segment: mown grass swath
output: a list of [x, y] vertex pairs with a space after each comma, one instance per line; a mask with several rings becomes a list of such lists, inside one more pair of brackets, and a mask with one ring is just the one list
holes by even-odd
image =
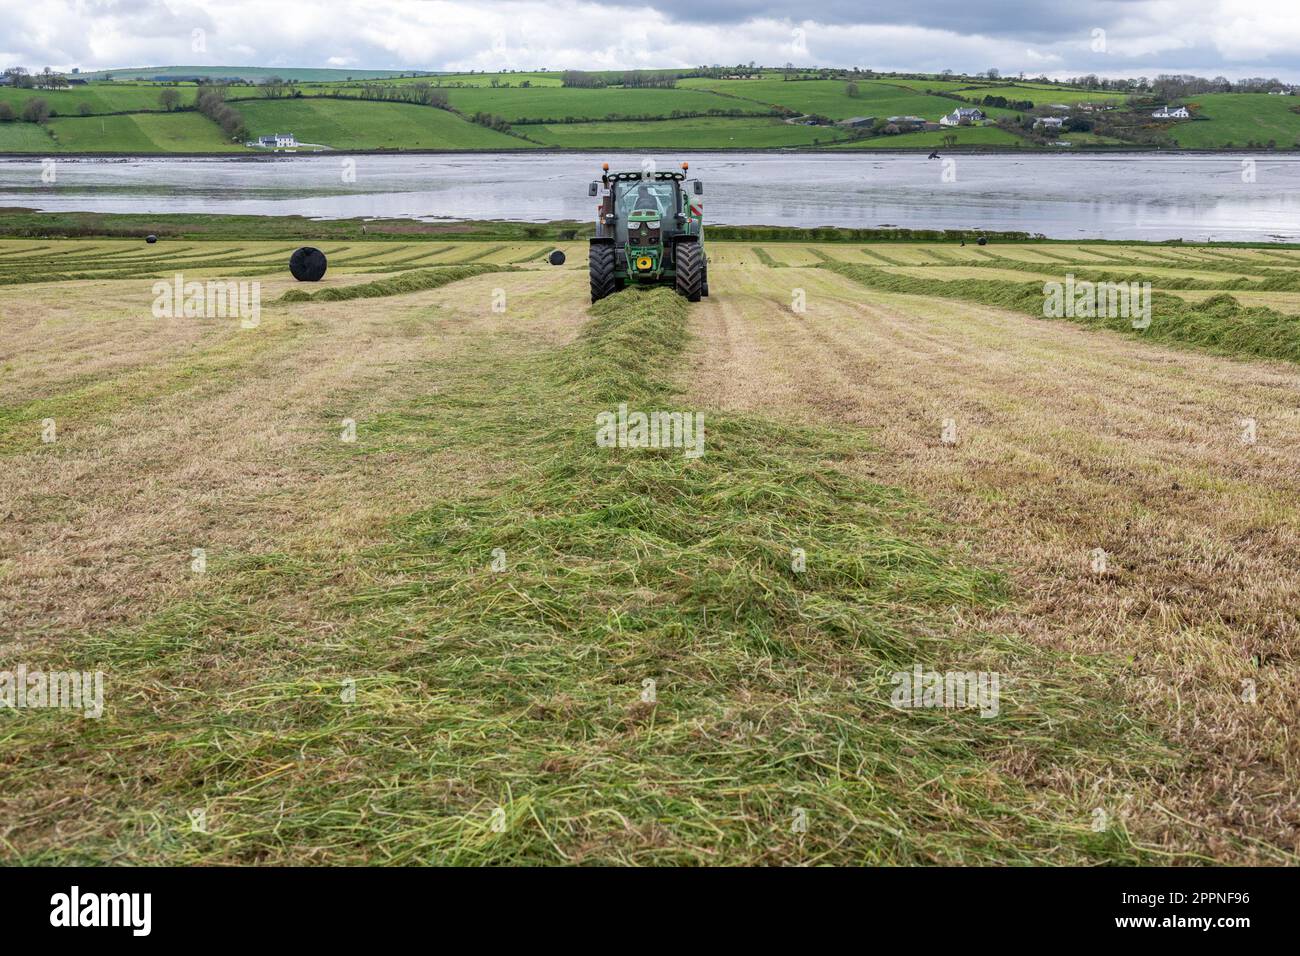
[[[2, 794], [43, 837], [10, 829], [4, 855], [25, 862], [739, 863], [1140, 862], [1156, 858], [1130, 840], [1121, 822], [1094, 833], [1091, 809], [1169, 773], [1179, 759], [1112, 699], [1109, 666], [1076, 654], [1068, 660], [961, 624], [962, 612], [1013, 600], [1002, 577], [941, 543], [946, 531], [901, 492], [852, 477], [842, 464], [871, 450], [868, 436], [852, 430], [800, 427], [706, 410], [706, 455], [689, 460], [678, 450], [597, 448], [594, 416], [623, 402], [642, 411], [680, 409], [674, 383], [688, 343], [687, 305], [669, 290], [621, 293], [598, 305], [577, 341], [548, 351], [479, 353], [440, 367], [427, 392], [359, 425], [356, 444], [322, 440], [322, 461], [362, 469], [370, 456], [467, 454], [490, 463], [497, 477], [393, 520], [389, 540], [354, 554], [303, 548], [220, 561], [209, 568], [219, 587], [131, 628], [84, 636], [66, 646], [67, 665], [109, 672], [108, 715], [77, 726], [46, 712], [8, 720]], [[891, 674], [919, 663], [932, 670], [996, 670], [1003, 676], [1000, 716], [983, 720], [973, 711], [891, 709]], [[77, 840], [50, 838], [59, 809], [36, 814], [52, 778], [94, 798], [77, 806]], [[190, 807], [208, 808], [209, 834], [191, 832]], [[792, 570], [793, 548], [807, 550], [807, 571]], [[498, 548], [506, 570], [489, 569]], [[354, 680], [355, 703], [340, 697]]]
[[325, 288], [311, 293], [301, 289], [291, 289], [281, 296], [280, 302], [337, 301], [398, 295], [438, 288], [449, 283], [491, 272], [511, 271], [510, 267], [484, 263], [472, 264], [404, 271], [392, 277], [354, 285]]
[[[1243, 306], [1226, 293], [1193, 303], [1172, 295], [1152, 292], [1152, 320], [1148, 328], [1134, 330], [1131, 317], [1077, 317], [1069, 321], [1120, 331], [1166, 343], [1202, 348], [1219, 353], [1300, 361], [1300, 326], [1295, 317], [1266, 307]], [[843, 262], [825, 262], [820, 266], [871, 287], [884, 291], [963, 300], [1010, 309], [1043, 319], [1044, 295], [1043, 283], [969, 279], [936, 281]], [[1081, 281], [1148, 282], [1169, 287], [1171, 283], [1166, 277], [1137, 274], [1100, 273], [1077, 270], [1076, 275]], [[1235, 279], [1229, 287], [1269, 291], [1269, 278], [1258, 283], [1239, 285]], [[1275, 277], [1274, 283], [1290, 288], [1297, 277], [1293, 274]], [[1224, 288], [1225, 283], [1197, 283], [1195, 287]]]

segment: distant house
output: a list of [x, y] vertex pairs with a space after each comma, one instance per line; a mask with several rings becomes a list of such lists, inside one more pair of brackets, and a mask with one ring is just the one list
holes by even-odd
[[1274, 95], [1287, 96], [1294, 95], [1294, 91], [1289, 89], [1280, 89], [1278, 90], [1272, 90], [1268, 92], [1268, 95]]
[[1175, 107], [1163, 106], [1152, 113], [1152, 118], [1163, 119], [1183, 119], [1190, 118], [1190, 113], [1186, 107]]
[[952, 127], [974, 124], [985, 119], [986, 115], [983, 111], [977, 108], [957, 108], [953, 112], [942, 117], [939, 121], [939, 126]]
[[875, 117], [851, 117], [835, 123], [838, 126], [848, 128], [859, 128], [872, 126], [875, 121]]
[[1038, 117], [1034, 123], [1034, 127], [1042, 127], [1048, 130], [1060, 130], [1065, 120], [1063, 117]]
[[287, 148], [296, 147], [298, 144], [292, 133], [276, 133], [278, 134], [263, 136], [258, 139], [258, 145], [268, 148]]
[[78, 77], [74, 77], [67, 80], [68, 85], [73, 86], [82, 86], [87, 85], [87, 80]]

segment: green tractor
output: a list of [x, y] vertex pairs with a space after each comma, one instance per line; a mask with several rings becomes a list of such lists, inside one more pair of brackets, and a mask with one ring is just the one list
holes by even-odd
[[599, 198], [595, 237], [590, 240], [589, 261], [591, 296], [593, 303], [631, 284], [673, 284], [677, 292], [693, 303], [708, 294], [707, 258], [704, 250], [702, 207], [703, 184], [699, 179], [687, 180], [688, 163], [683, 162], [680, 172], [657, 172], [648, 164], [642, 171], [610, 173], [608, 163], [602, 164], [601, 180], [590, 183], [589, 196]]

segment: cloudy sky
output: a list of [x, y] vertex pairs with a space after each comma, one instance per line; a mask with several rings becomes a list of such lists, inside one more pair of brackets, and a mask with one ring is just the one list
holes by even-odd
[[882, 70], [1023, 72], [1061, 77], [1090, 73], [1119, 76], [1187, 72], [1210, 76], [1267, 76], [1300, 83], [1300, 4], [1295, 0], [809, 0], [655, 0], [627, 4], [571, 0], [177, 0], [0, 0], [0, 65], [87, 69], [166, 65], [296, 66], [426, 70], [666, 67], [741, 63], [859, 66]]

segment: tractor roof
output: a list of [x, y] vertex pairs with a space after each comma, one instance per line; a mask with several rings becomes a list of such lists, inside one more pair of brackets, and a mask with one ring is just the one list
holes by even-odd
[[657, 172], [648, 175], [641, 172], [611, 172], [606, 174], [609, 180], [637, 180], [646, 179], [683, 181], [687, 176], [682, 172]]

